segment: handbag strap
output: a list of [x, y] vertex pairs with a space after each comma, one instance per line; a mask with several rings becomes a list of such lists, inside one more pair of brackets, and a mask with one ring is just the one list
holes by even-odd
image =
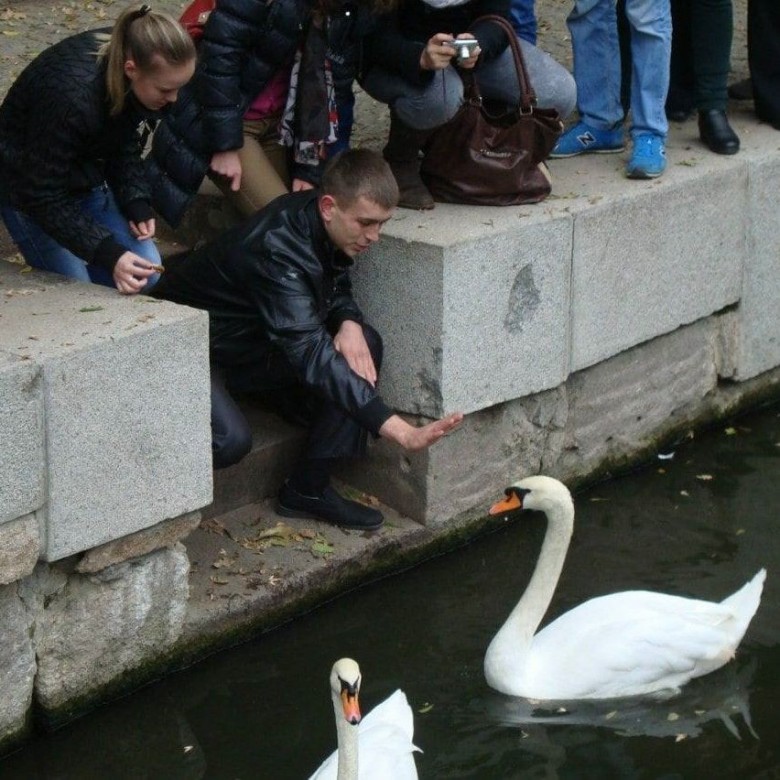
[[[508, 20], [503, 17], [493, 14], [482, 16], [472, 22], [472, 26], [477, 22], [490, 21], [500, 26], [508, 38], [509, 46], [512, 52], [520, 90], [520, 108], [523, 113], [530, 113], [537, 102], [537, 98], [530, 81], [523, 56], [514, 30]], [[479, 96], [478, 88], [476, 88], [476, 79], [474, 79], [475, 94]]]

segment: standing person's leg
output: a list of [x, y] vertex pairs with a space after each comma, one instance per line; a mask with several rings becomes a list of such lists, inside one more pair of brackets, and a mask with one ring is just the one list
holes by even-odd
[[258, 120], [245, 120], [243, 124], [243, 135], [244, 145], [238, 152], [242, 170], [240, 190], [231, 191], [230, 181], [220, 176], [214, 176], [213, 180], [235, 207], [246, 217], [251, 216], [275, 198], [290, 191], [290, 178], [287, 160], [288, 153], [287, 148], [278, 143], [279, 137], [278, 130], [279, 116]]
[[670, 81], [666, 104], [667, 118], [672, 121], [683, 122], [691, 115], [695, 105], [695, 81], [694, 72], [695, 60], [693, 48], [692, 6], [696, 4], [698, 0], [671, 0], [670, 4], [672, 20], [672, 44], [670, 66]]
[[[522, 39], [518, 40], [530, 81], [537, 98], [537, 105], [541, 108], [554, 108], [563, 120], [573, 112], [576, 106], [577, 94], [574, 78], [567, 70], [544, 51]], [[478, 81], [483, 97], [500, 101], [516, 106], [520, 99], [519, 85], [512, 51], [508, 48], [497, 58], [481, 68], [478, 73]]]
[[379, 68], [371, 68], [363, 83], [366, 92], [378, 101], [388, 104], [391, 110], [390, 131], [387, 144], [383, 150], [383, 155], [391, 167], [399, 188], [399, 206], [414, 209], [430, 209], [434, 207], [433, 199], [420, 177], [420, 152], [432, 130], [450, 120], [456, 113], [463, 101], [463, 83], [452, 66], [434, 72], [434, 77], [428, 85], [422, 88], [411, 85], [401, 77]]
[[690, 0], [692, 7], [691, 19], [693, 60], [695, 79], [695, 100], [698, 111], [698, 122], [701, 140], [712, 151], [719, 154], [736, 154], [740, 146], [739, 138], [730, 126], [726, 114], [728, 97], [727, 89], [733, 28], [733, 13], [732, 0]]
[[511, 0], [510, 11], [510, 21], [518, 37], [532, 44], [536, 45], [537, 41], [537, 23], [534, 5], [535, 0]]
[[631, 97], [632, 120], [631, 133], [633, 144], [632, 154], [626, 167], [626, 175], [630, 178], [645, 179], [660, 176], [666, 168], [665, 145], [669, 125], [665, 113], [665, 105], [669, 84], [669, 73], [671, 50], [671, 12], [669, 0], [627, 0], [626, 13], [631, 29], [632, 54], [633, 62]]
[[580, 121], [561, 136], [550, 157], [569, 157], [588, 152], [607, 153], [620, 152], [624, 149], [622, 123], [624, 116], [620, 100], [621, 74], [615, 0], [575, 0], [574, 6], [566, 21], [572, 37], [574, 79], [576, 83], [577, 99]]
[[759, 118], [780, 131], [780, 2], [776, 0], [748, 0], [748, 55], [756, 113]]

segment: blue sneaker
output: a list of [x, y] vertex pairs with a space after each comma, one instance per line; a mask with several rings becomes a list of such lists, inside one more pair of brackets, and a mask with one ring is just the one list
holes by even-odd
[[623, 131], [621, 126], [608, 130], [598, 130], [581, 121], [561, 136], [549, 156], [553, 158], [565, 158], [587, 153], [616, 153], [624, 150]]
[[649, 179], [659, 177], [664, 171], [666, 166], [665, 147], [665, 142], [662, 136], [651, 133], [642, 133], [633, 138], [633, 149], [625, 170], [627, 177], [635, 179]]

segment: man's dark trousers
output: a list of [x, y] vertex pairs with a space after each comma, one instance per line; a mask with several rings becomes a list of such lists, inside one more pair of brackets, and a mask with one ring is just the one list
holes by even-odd
[[[212, 365], [211, 398], [211, 414], [213, 465], [216, 470], [239, 462], [251, 450], [252, 432], [248, 422], [232, 395], [260, 395], [271, 400], [271, 407], [280, 406], [284, 415], [284, 402], [290, 398], [300, 397], [300, 390], [306, 391], [305, 407], [292, 410], [296, 417], [311, 418], [308, 439], [304, 455], [305, 459], [328, 460], [344, 457], [358, 457], [364, 455], [368, 431], [328, 399], [319, 398], [312, 392], [308, 392], [281, 352], [270, 347], [249, 361], [233, 365]], [[364, 323], [362, 328], [378, 374], [381, 367], [383, 352], [382, 339], [376, 330]]]

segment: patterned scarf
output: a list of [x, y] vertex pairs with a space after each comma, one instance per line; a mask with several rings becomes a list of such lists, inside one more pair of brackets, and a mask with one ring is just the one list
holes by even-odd
[[325, 146], [336, 141], [338, 132], [338, 118], [332, 72], [330, 60], [327, 55], [327, 41], [323, 27], [312, 20], [302, 47], [297, 51], [291, 74], [289, 91], [280, 126], [280, 144], [293, 147], [295, 162], [315, 166], [326, 156]]

